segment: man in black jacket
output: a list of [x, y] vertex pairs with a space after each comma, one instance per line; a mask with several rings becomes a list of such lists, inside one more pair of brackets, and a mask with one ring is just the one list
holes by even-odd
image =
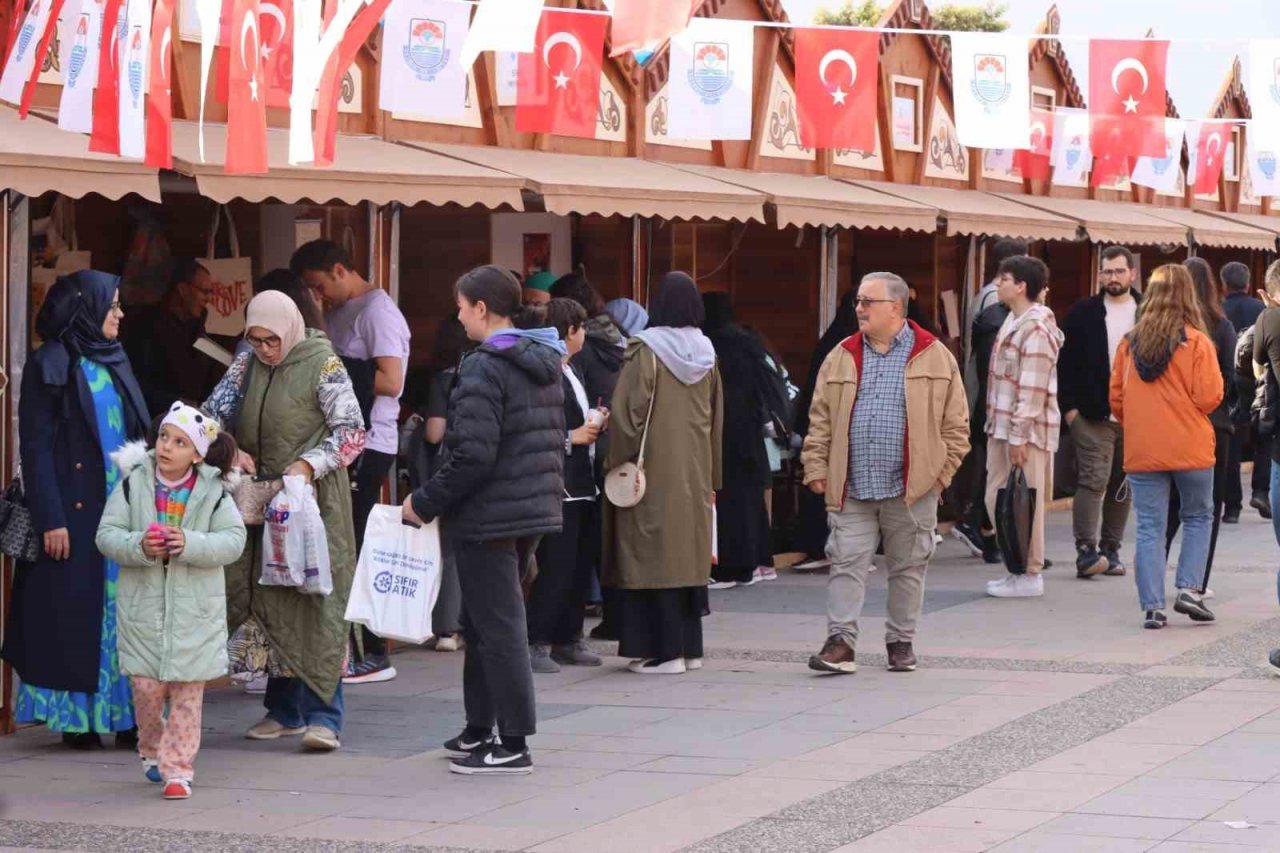
[[1124, 482], [1122, 429], [1111, 415], [1108, 393], [1112, 363], [1119, 343], [1134, 327], [1140, 294], [1133, 288], [1137, 273], [1136, 258], [1128, 248], [1114, 245], [1102, 251], [1099, 275], [1102, 291], [1079, 302], [1068, 315], [1062, 329], [1066, 337], [1058, 364], [1060, 404], [1073, 439], [1078, 472], [1073, 509], [1073, 529], [1077, 550], [1077, 576], [1084, 579], [1101, 573], [1122, 575], [1126, 572], [1118, 553], [1129, 513], [1129, 502], [1118, 499], [1118, 491]]
[[[1265, 307], [1262, 301], [1249, 294], [1250, 278], [1249, 268], [1243, 263], [1231, 262], [1221, 267], [1220, 278], [1227, 292], [1223, 302], [1223, 309], [1239, 337], [1252, 327]], [[1241, 463], [1249, 431], [1250, 413], [1247, 407], [1237, 406], [1233, 414], [1235, 428], [1229, 445], [1222, 523], [1238, 523], [1243, 503], [1243, 493], [1241, 479]], [[1267, 520], [1271, 517], [1269, 502], [1270, 458], [1270, 442], [1257, 436], [1252, 436], [1254, 466], [1251, 481], [1251, 505]]]

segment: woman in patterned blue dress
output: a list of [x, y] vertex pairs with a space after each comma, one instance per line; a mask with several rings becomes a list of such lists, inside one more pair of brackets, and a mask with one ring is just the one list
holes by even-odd
[[31, 355], [23, 375], [19, 412], [20, 448], [27, 502], [43, 548], [35, 563], [17, 565], [2, 654], [22, 679], [15, 710], [18, 723], [42, 723], [78, 749], [100, 746], [100, 734], [117, 733], [117, 745], [133, 745], [134, 719], [128, 678], [120, 674], [116, 649], [116, 583], [120, 567], [104, 559], [93, 542], [105, 502], [119, 475], [109, 455], [126, 441], [142, 437], [149, 419], [143, 398], [118, 337], [121, 316], [116, 275], [87, 271], [60, 278], [50, 290], [37, 318], [37, 331], [45, 343]]

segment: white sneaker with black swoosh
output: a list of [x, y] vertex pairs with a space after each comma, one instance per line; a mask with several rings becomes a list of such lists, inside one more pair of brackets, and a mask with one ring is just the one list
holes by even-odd
[[501, 744], [495, 743], [483, 749], [477, 750], [465, 758], [453, 760], [450, 765], [451, 772], [466, 775], [509, 774], [527, 774], [532, 772], [533, 765], [530, 753], [527, 749], [517, 752], [509, 752]]

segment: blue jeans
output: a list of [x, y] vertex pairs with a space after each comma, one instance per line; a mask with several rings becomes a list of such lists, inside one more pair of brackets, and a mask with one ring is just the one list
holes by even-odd
[[1177, 565], [1176, 588], [1198, 590], [1202, 584], [1209, 552], [1213, 515], [1213, 468], [1196, 470], [1161, 472], [1133, 472], [1128, 474], [1137, 518], [1137, 535], [1135, 577], [1142, 610], [1164, 609], [1165, 605], [1165, 576], [1167, 567], [1165, 537], [1171, 485], [1178, 490], [1183, 537]]
[[339, 683], [331, 704], [325, 702], [312, 691], [301, 678], [276, 678], [269, 678], [264, 703], [268, 717], [287, 727], [294, 728], [305, 726], [324, 726], [337, 733], [341, 733], [344, 707], [341, 681]]

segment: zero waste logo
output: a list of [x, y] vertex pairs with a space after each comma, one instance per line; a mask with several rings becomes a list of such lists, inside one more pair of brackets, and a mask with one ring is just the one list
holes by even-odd
[[384, 594], [390, 591], [393, 581], [392, 573], [388, 571], [384, 571], [377, 574], [374, 581], [374, 587], [376, 592]]

